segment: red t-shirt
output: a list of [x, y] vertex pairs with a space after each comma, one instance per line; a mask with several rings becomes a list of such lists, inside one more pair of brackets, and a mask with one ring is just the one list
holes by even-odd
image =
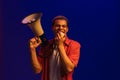
[[[64, 47], [67, 55], [73, 64], [77, 67], [78, 62], [80, 57], [80, 50], [81, 46], [79, 42], [72, 40], [67, 37], [65, 41], [65, 43]], [[40, 53], [40, 55], [47, 54], [45, 55], [47, 56], [43, 56], [45, 57], [47, 58], [42, 58], [44, 57], [42, 56], [43, 57], [40, 56], [38, 56], [38, 59], [39, 61], [42, 65], [42, 79], [43, 80], [43, 78], [47, 78], [44, 80], [49, 80], [49, 56], [51, 55], [52, 49], [52, 44], [55, 42], [52, 40], [49, 41], [49, 46], [42, 48], [44, 47], [41, 47], [39, 55]], [[63, 78], [62, 76], [62, 80], [72, 80], [73, 71], [69, 73], [67, 73]], [[48, 53], [45, 53], [46, 52]]]

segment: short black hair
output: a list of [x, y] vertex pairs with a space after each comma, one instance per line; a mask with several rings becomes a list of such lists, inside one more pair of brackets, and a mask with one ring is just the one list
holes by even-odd
[[68, 26], [68, 20], [65, 16], [59, 15], [55, 17], [54, 17], [52, 21], [52, 27], [54, 25], [56, 20], [65, 20], [67, 23]]

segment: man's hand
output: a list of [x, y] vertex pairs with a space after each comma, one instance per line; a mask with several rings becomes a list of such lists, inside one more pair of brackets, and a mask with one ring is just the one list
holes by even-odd
[[58, 46], [61, 45], [63, 45], [65, 40], [65, 34], [62, 32], [58, 32], [55, 38], [55, 40]]
[[41, 41], [39, 37], [34, 37], [35, 38], [31, 38], [29, 41], [29, 46], [31, 49], [36, 48], [41, 44]]

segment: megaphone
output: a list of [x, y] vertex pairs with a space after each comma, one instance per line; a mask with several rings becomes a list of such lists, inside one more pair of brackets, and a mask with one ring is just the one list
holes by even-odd
[[38, 13], [34, 13], [27, 16], [22, 20], [22, 24], [25, 24], [29, 26], [29, 27], [35, 35], [36, 36], [40, 38], [42, 42], [41, 46], [42, 44], [43, 46], [47, 45], [48, 41], [44, 33], [44, 31], [42, 27], [41, 22], [42, 13], [40, 12]]

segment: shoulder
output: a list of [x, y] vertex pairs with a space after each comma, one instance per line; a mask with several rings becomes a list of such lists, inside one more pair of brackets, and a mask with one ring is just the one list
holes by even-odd
[[75, 40], [71, 40], [72, 44], [73, 44], [77, 46], [81, 47], [81, 46], [80, 42], [79, 42]]
[[49, 44], [53, 44], [54, 40], [55, 39], [50, 39], [48, 40]]
[[81, 47], [80, 41], [79, 43], [78, 41], [71, 39], [66, 40], [70, 43], [68, 44], [74, 47], [75, 46]]

